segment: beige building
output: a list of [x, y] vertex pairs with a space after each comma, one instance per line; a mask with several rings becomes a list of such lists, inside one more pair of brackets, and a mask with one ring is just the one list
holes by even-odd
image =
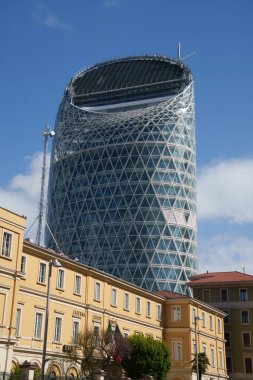
[[225, 312], [226, 316], [224, 322], [226, 345], [226, 364], [229, 378], [235, 380], [253, 379], [253, 345], [252, 341], [253, 337], [253, 276], [235, 271], [236, 272], [220, 272], [206, 273], [192, 277], [189, 284], [193, 290], [194, 297], [207, 303]]
[[[117, 324], [125, 337], [135, 333], [151, 335], [156, 339], [163, 339], [169, 345], [172, 358], [172, 367], [167, 380], [188, 380], [196, 378], [196, 374], [191, 371], [191, 363], [196, 348], [195, 335], [197, 331], [199, 351], [205, 351], [209, 357], [211, 365], [204, 379], [226, 379], [223, 321], [224, 313], [204, 303], [176, 293], [164, 292], [154, 294], [145, 290], [82, 264], [65, 256], [23, 240], [23, 236], [26, 222], [25, 218], [0, 207], [0, 360], [0, 373], [9, 373], [14, 366], [27, 360], [41, 367], [41, 363], [45, 322], [46, 303], [49, 263], [56, 258], [62, 267], [52, 267], [50, 308], [48, 330], [46, 374], [53, 373], [57, 376], [78, 375], [78, 367], [63, 360], [70, 345], [74, 343], [79, 332], [92, 327], [96, 333], [107, 329], [109, 320], [113, 326]], [[195, 315], [203, 318], [198, 324], [195, 331]]]

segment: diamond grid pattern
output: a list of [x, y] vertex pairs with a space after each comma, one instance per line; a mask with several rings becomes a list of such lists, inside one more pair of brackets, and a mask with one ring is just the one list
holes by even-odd
[[[196, 252], [196, 190], [195, 167], [195, 127], [193, 82], [180, 94], [160, 103], [146, 108], [109, 113], [92, 111], [75, 107], [66, 93], [59, 110], [56, 123], [56, 138], [50, 176], [50, 184], [48, 214], [48, 223], [62, 251], [68, 255], [92, 266], [152, 291], [169, 290], [185, 293], [187, 289], [185, 285], [188, 277], [194, 275], [197, 269]], [[48, 246], [54, 247], [54, 242], [46, 233]]]

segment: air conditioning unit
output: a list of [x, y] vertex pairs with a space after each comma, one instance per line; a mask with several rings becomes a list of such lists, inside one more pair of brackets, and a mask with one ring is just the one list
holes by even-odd
[[63, 345], [62, 350], [64, 352], [71, 352], [71, 350], [72, 346], [70, 345]]

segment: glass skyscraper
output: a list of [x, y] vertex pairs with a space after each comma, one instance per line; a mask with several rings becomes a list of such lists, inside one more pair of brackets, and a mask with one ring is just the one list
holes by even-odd
[[186, 65], [164, 56], [147, 56], [130, 57], [102, 62], [79, 72], [71, 79], [66, 89], [58, 112], [55, 129], [56, 134], [51, 163], [47, 223], [53, 234], [47, 233], [47, 245], [55, 249], [54, 239], [65, 254], [80, 261], [152, 291], [169, 290], [186, 293], [186, 280], [197, 272], [196, 247], [196, 189], [195, 166], [195, 122], [193, 80], [191, 72]]

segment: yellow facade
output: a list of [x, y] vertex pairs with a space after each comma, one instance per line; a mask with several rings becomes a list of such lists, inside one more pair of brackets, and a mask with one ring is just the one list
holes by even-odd
[[[41, 366], [45, 318], [49, 262], [56, 259], [61, 263], [62, 267], [52, 267], [50, 308], [48, 329], [46, 373], [54, 372], [59, 376], [72, 373], [77, 374], [78, 368], [63, 361], [69, 346], [73, 343], [78, 332], [88, 328], [106, 331], [109, 321], [114, 325], [118, 324], [122, 334], [126, 336], [136, 333], [151, 335], [156, 339], [163, 339], [169, 345], [172, 357], [172, 369], [168, 376], [168, 380], [185, 379], [194, 379], [196, 375], [190, 369], [195, 350], [195, 332], [194, 315], [205, 316], [206, 324], [198, 320], [197, 332], [199, 352], [205, 347], [208, 356], [214, 355], [214, 363], [208, 370], [208, 378], [219, 379], [226, 378], [225, 362], [220, 363], [219, 354], [225, 359], [223, 321], [223, 313], [201, 302], [188, 297], [170, 293], [166, 294], [155, 294], [84, 265], [65, 256], [23, 240], [25, 225], [25, 218], [0, 208], [0, 297], [1, 302], [0, 349], [0, 373], [9, 372], [14, 364], [21, 364], [26, 360]], [[212, 328], [210, 328], [210, 317], [212, 317]]]

